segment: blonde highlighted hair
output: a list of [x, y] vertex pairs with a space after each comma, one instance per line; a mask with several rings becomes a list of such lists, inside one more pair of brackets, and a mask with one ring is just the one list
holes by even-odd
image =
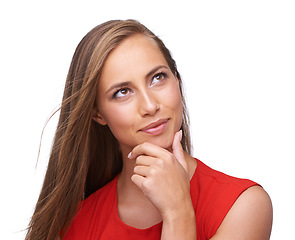
[[181, 128], [183, 131], [182, 146], [189, 154], [191, 150], [188, 115], [182, 88], [182, 81], [170, 52], [159, 38], [139, 22], [134, 20], [114, 20], [103, 23], [92, 29], [81, 41], [77, 47], [72, 59], [65, 86], [63, 99], [60, 109], [60, 116], [54, 139], [47, 170], [42, 189], [29, 225], [26, 240], [54, 240], [58, 238], [61, 232], [65, 232], [73, 219], [81, 201], [113, 179], [122, 170], [122, 158], [118, 142], [108, 127], [99, 124], [91, 119], [97, 96], [97, 86], [104, 63], [111, 51], [115, 48], [125, 39], [135, 34], [141, 34], [153, 40], [158, 46], [166, 60], [172, 72], [179, 80], [183, 106], [183, 119]]

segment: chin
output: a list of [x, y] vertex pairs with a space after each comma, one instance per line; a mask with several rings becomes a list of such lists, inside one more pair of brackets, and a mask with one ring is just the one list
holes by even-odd
[[160, 147], [170, 151], [172, 148], [173, 139], [173, 135], [171, 136], [164, 136], [150, 137], [144, 141], [142, 141], [142, 143], [144, 142], [148, 142], [152, 144], [156, 145]]

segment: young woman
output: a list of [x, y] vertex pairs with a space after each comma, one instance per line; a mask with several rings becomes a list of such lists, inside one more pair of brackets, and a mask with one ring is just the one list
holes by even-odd
[[35, 239], [129, 239], [199, 239], [243, 239], [260, 240], [269, 239], [272, 222], [272, 208], [270, 199], [265, 191], [257, 184], [249, 180], [234, 178], [212, 169], [200, 161], [190, 156], [190, 138], [187, 112], [182, 90], [182, 82], [175, 63], [163, 42], [144, 26], [134, 20], [118, 21], [107, 22], [96, 27], [84, 37], [78, 46], [72, 60], [66, 83], [59, 121], [42, 190], [25, 239]]

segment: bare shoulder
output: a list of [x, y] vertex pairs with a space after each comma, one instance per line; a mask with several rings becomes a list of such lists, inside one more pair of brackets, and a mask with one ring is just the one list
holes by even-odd
[[234, 204], [217, 231], [212, 240], [232, 239], [249, 240], [269, 240], [272, 226], [272, 205], [270, 197], [267, 193], [262, 187], [258, 186], [253, 186], [248, 189], [241, 194]]

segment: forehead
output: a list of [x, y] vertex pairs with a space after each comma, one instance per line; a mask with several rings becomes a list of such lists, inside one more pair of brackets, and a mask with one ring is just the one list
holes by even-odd
[[105, 62], [101, 74], [101, 81], [104, 81], [105, 77], [109, 81], [113, 79], [122, 80], [132, 80], [127, 78], [132, 78], [136, 75], [146, 74], [148, 72], [153, 68], [158, 65], [164, 65], [168, 67], [168, 65], [161, 51], [153, 40], [143, 35], [137, 34], [126, 39], [121, 43], [110, 53]]
[[150, 55], [149, 52], [153, 54], [154, 55], [161, 55], [162, 58], [164, 56], [163, 55], [159, 48], [154, 40], [148, 37], [141, 34], [136, 34], [129, 37], [124, 40], [111, 52], [107, 58], [106, 62], [111, 62], [109, 61], [115, 62], [115, 59], [119, 58], [121, 56], [122, 58], [131, 57], [135, 58], [139, 56], [139, 57], [143, 57], [143, 55]]

